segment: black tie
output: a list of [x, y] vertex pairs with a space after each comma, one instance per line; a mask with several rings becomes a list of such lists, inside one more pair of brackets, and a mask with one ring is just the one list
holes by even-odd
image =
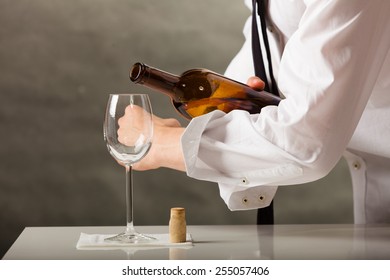
[[[255, 75], [261, 78], [265, 83], [265, 90], [279, 96], [276, 82], [273, 75], [273, 71], [271, 58], [271, 54], [269, 46], [267, 32], [266, 28], [265, 11], [265, 1], [261, 0], [252, 0], [253, 9], [252, 12], [252, 45], [253, 61], [254, 65]], [[261, 29], [262, 33], [263, 41], [266, 51], [268, 66], [269, 80], [267, 77], [263, 59], [258, 29], [257, 24], [257, 13], [260, 17]]]
[[[253, 7], [252, 16], [252, 45], [253, 61], [254, 65], [255, 75], [261, 78], [265, 83], [265, 90], [274, 94], [279, 95], [276, 83], [274, 79], [271, 60], [271, 57], [266, 29], [265, 12], [265, 6], [264, 1], [260, 0], [252, 0]], [[257, 218], [257, 224], [274, 224], [273, 200], [268, 207], [258, 209]], [[270, 80], [270, 82], [267, 77], [263, 59], [262, 54], [257, 23], [257, 17], [256, 10], [260, 18], [261, 28], [262, 30], [263, 42], [266, 49], [266, 53], [268, 62], [268, 69]]]

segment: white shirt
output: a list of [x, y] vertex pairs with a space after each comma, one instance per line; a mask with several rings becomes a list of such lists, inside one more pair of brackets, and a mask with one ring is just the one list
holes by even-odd
[[[278, 186], [298, 184], [316, 180], [328, 174], [344, 153], [350, 165], [354, 190], [355, 223], [390, 222], [390, 28], [390, 1], [386, 0], [311, 0], [270, 0], [268, 5], [269, 21], [268, 32], [275, 76], [280, 91], [285, 98], [278, 106], [267, 106], [258, 114], [250, 114], [244, 111], [236, 110], [228, 114], [217, 111], [195, 118], [191, 121], [182, 138], [182, 144], [188, 176], [218, 183], [221, 196], [232, 211], [265, 207], [271, 202]], [[242, 48], [229, 66], [225, 75], [245, 83], [249, 77], [254, 75], [251, 48], [251, 27], [249, 18], [244, 28], [246, 40]], [[251, 8], [251, 0], [245, 2]]]

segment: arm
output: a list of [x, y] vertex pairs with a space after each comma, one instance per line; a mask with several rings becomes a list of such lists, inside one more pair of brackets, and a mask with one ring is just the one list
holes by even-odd
[[[388, 17], [390, 6], [388, 1], [312, 1], [308, 4], [297, 31], [292, 35], [285, 48], [279, 67], [278, 81], [280, 90], [286, 97], [277, 108], [272, 106], [263, 109], [260, 115], [251, 115], [238, 110], [226, 115], [217, 111], [195, 119], [191, 122], [182, 139], [185, 155], [188, 175], [195, 178], [218, 182], [222, 191], [232, 194], [265, 185], [288, 185], [302, 183], [319, 179], [328, 173], [338, 161], [352, 135], [369, 98], [389, 47], [390, 23]], [[228, 193], [225, 202], [230, 200]]]

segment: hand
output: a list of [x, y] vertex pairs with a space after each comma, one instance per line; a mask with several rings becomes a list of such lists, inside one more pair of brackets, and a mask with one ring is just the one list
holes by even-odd
[[[181, 127], [181, 126], [178, 120], [171, 118], [165, 119], [152, 115], [152, 118], [154, 126], [154, 131], [152, 145], [147, 155], [140, 161], [134, 164], [133, 167], [136, 170], [145, 170], [156, 169], [160, 167], [166, 167], [182, 171], [185, 171], [184, 157], [182, 153], [180, 140], [185, 128]], [[118, 122], [119, 126], [118, 133], [118, 140], [125, 143], [128, 141], [129, 129], [136, 129], [137, 118], [146, 112], [139, 108], [127, 108], [125, 114]]]
[[264, 90], [265, 84], [260, 78], [256, 76], [251, 76], [247, 81], [247, 85], [254, 89], [259, 91]]
[[[143, 144], [146, 139], [144, 133], [147, 133], [149, 137], [153, 134], [143, 131], [145, 129], [145, 125], [149, 125], [151, 117], [149, 112], [145, 111], [143, 108], [136, 105], [130, 105], [126, 107], [124, 116], [118, 119], [119, 128], [117, 132], [118, 136], [118, 141], [124, 145], [128, 146], [132, 146], [136, 147], [139, 143]], [[152, 130], [151, 126], [149, 130]]]

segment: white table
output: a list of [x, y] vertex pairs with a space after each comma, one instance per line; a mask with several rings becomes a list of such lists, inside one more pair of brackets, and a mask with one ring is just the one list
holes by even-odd
[[[80, 233], [119, 233], [124, 227], [26, 227], [2, 259], [8, 260], [23, 259], [23, 260], [42, 259], [68, 260], [73, 259], [105, 259], [156, 259], [160, 260], [169, 259], [297, 259], [318, 259], [323, 260], [338, 259], [385, 259], [390, 260], [390, 225], [335, 225], [243, 225], [221, 226], [188, 226], [187, 231], [192, 235], [193, 245], [190, 249], [168, 248], [127, 250], [123, 249], [111, 250], [78, 250], [76, 246]], [[168, 226], [138, 226], [137, 230], [143, 233], [168, 233]]]

